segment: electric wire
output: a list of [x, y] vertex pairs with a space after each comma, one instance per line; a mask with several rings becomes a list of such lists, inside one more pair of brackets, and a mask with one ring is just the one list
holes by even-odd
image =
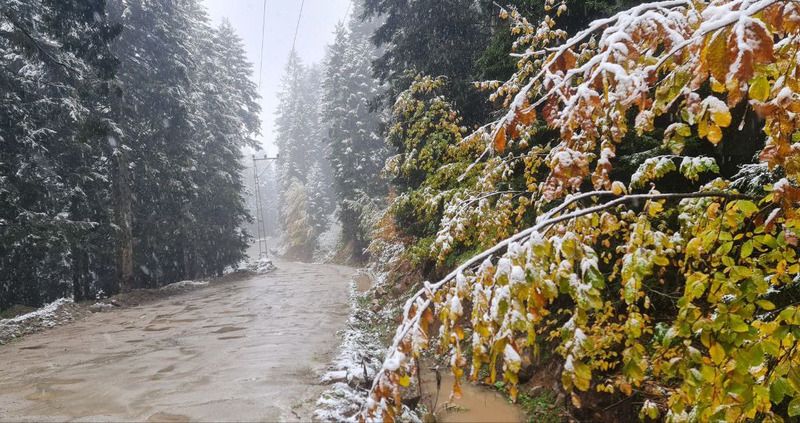
[[291, 51], [293, 52], [295, 51], [296, 43], [297, 38], [301, 21], [304, 4], [305, 0], [302, 0], [298, 17], [295, 31], [293, 39], [292, 47]]
[[264, 0], [263, 3], [262, 23], [261, 44], [260, 54], [259, 75], [259, 79], [258, 86], [260, 90], [262, 84], [263, 70], [263, 64], [265, 41], [265, 35], [267, 12], [267, 0]]

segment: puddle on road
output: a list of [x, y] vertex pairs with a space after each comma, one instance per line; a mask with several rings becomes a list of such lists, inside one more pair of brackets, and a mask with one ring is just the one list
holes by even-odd
[[[525, 418], [522, 412], [515, 406], [509, 403], [503, 395], [487, 387], [472, 384], [466, 380], [461, 383], [462, 395], [460, 399], [450, 401], [454, 378], [448, 369], [441, 369], [440, 373], [442, 377], [441, 390], [439, 394], [436, 410], [436, 423], [476, 423], [485, 422], [508, 423], [524, 422]], [[422, 402], [430, 409], [435, 400], [437, 390], [435, 372], [427, 370], [422, 373], [423, 385], [423, 393]]]
[[245, 328], [241, 327], [229, 326], [225, 326], [211, 332], [212, 333], [217, 334], [221, 334], [245, 330]]
[[26, 350], [34, 350], [41, 349], [46, 347], [46, 345], [42, 344], [43, 345], [38, 345], [22, 347], [19, 349]]
[[154, 414], [147, 419], [147, 423], [179, 423], [190, 422], [191, 420], [188, 416], [182, 415], [160, 412], [155, 414]]
[[356, 288], [359, 293], [364, 293], [372, 287], [372, 279], [367, 273], [361, 272], [356, 275], [355, 280], [356, 284]]
[[33, 393], [27, 395], [25, 399], [33, 401], [42, 401], [49, 400], [65, 396], [73, 392], [72, 391], [61, 389], [57, 389], [52, 386], [49, 386], [45, 384], [40, 384], [35, 387]]

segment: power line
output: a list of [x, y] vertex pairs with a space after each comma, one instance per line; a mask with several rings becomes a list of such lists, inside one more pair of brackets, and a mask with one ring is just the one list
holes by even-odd
[[302, 0], [301, 3], [300, 11], [298, 17], [294, 36], [293, 40], [292, 49], [291, 51], [294, 52], [295, 50], [296, 42], [299, 30], [305, 0]]
[[350, 0], [347, 7], [346, 12], [342, 21], [343, 24], [346, 24], [346, 22], [353, 4], [353, 0]]
[[263, 61], [265, 40], [265, 36], [267, 4], [267, 0], [264, 0], [263, 3], [262, 32], [261, 43], [260, 57], [259, 74], [259, 81], [258, 86], [260, 90], [262, 84], [263, 70]]

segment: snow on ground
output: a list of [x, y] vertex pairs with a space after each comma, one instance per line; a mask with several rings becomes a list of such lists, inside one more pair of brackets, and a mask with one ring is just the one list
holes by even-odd
[[72, 299], [61, 298], [41, 308], [32, 312], [19, 316], [13, 318], [0, 320], [0, 325], [5, 324], [19, 324], [34, 319], [41, 319], [42, 321], [49, 322], [58, 310], [66, 304], [74, 303]]
[[26, 334], [32, 333], [45, 328], [50, 328], [67, 321], [73, 320], [78, 312], [78, 308], [72, 299], [61, 298], [41, 308], [29, 313], [12, 318], [0, 320], [0, 345]]
[[197, 281], [188, 280], [182, 281], [166, 285], [160, 288], [163, 291], [174, 291], [181, 290], [189, 288], [193, 288], [202, 287], [207, 285], [210, 283], [207, 281]]
[[264, 274], [269, 273], [277, 269], [277, 268], [270, 259], [266, 257], [262, 257], [256, 262], [252, 266], [254, 272], [258, 274]]
[[357, 293], [355, 280], [351, 285], [351, 313], [346, 330], [342, 334], [343, 340], [338, 356], [333, 362], [329, 370], [321, 379], [322, 383], [330, 384], [329, 388], [322, 394], [316, 405], [315, 419], [323, 421], [357, 421], [357, 414], [366, 400], [369, 387], [374, 376], [380, 368], [386, 348], [381, 343], [379, 333], [374, 327], [374, 323], [381, 318], [369, 310], [368, 303], [369, 293]]
[[330, 227], [319, 236], [316, 250], [313, 258], [315, 263], [326, 263], [331, 261], [336, 254], [339, 248], [339, 243], [342, 233], [342, 225], [336, 217], [336, 212], [329, 217]]

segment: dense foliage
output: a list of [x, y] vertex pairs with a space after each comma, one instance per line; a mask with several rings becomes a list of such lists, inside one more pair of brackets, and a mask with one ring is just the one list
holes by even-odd
[[102, 246], [90, 241], [81, 246], [79, 240], [100, 240], [110, 236], [110, 219], [102, 205], [108, 205], [109, 149], [104, 139], [111, 130], [107, 117], [109, 82], [118, 64], [108, 51], [107, 42], [119, 32], [119, 28], [95, 17], [104, 14], [104, 2], [11, 1], [0, 4], [0, 84], [4, 94], [0, 112], [0, 309], [19, 301], [34, 305], [68, 293], [75, 280], [77, 292], [88, 273], [77, 269], [89, 260], [95, 262], [96, 282], [109, 273], [109, 261], [113, 260]]
[[193, 277], [218, 274], [241, 259], [248, 236], [239, 228], [249, 218], [241, 196], [240, 147], [253, 144], [252, 137], [259, 125], [255, 91], [241, 43], [229, 25], [212, 29], [198, 1], [137, 0], [87, 1], [11, 1], [0, 3], [0, 80], [4, 93], [0, 117], [0, 309], [18, 303], [34, 306], [70, 294], [78, 300], [138, 287], [155, 286]]
[[472, 85], [475, 78], [475, 63], [478, 56], [485, 47], [489, 27], [487, 17], [478, 3], [472, 0], [423, 0], [419, 1], [397, 0], [364, 0], [364, 17], [382, 17], [383, 22], [371, 38], [376, 45], [387, 47], [375, 61], [374, 68], [376, 76], [389, 83], [392, 98], [407, 87], [413, 74], [418, 73], [429, 75], [446, 75], [450, 81], [448, 91], [458, 107], [466, 111], [470, 119], [479, 119], [485, 111], [484, 102]]
[[318, 66], [305, 66], [294, 50], [288, 59], [279, 96], [280, 103], [276, 113], [276, 143], [280, 150], [279, 171], [278, 176], [282, 198], [280, 212], [283, 232], [285, 255], [297, 259], [310, 260], [316, 248], [319, 235], [329, 227], [333, 210], [332, 169], [327, 157], [329, 149], [324, 140], [324, 124], [322, 120], [320, 103], [322, 76]]
[[[670, 0], [643, 4], [570, 33], [556, 23], [564, 8], [548, 1], [552, 14], [536, 25], [511, 8], [500, 13], [511, 19], [518, 61], [515, 74], [503, 83], [486, 83], [506, 109], [499, 118], [466, 137], [447, 101], [432, 94], [437, 80], [422, 78], [401, 96], [395, 108], [393, 131], [401, 152], [389, 165], [409, 194], [398, 197], [400, 206], [414, 197], [413, 213], [431, 209], [430, 228], [420, 228], [420, 237], [438, 232], [430, 250], [450, 273], [436, 283], [427, 283], [405, 304], [404, 317], [381, 373], [375, 379], [365, 416], [392, 419], [400, 405], [400, 389], [408, 385], [422, 351], [432, 343], [448, 356], [457, 380], [469, 367], [471, 379], [494, 383], [500, 373], [515, 397], [520, 370], [543, 350], [554, 351], [563, 359], [561, 381], [578, 413], [588, 403], [597, 409], [612, 409], [632, 396], [642, 418], [688, 421], [782, 420], [800, 415], [798, 275], [797, 205], [799, 200], [797, 154], [800, 102], [800, 10], [795, 2], [775, 0]], [[408, 206], [393, 212], [398, 218]]]
[[386, 195], [386, 182], [380, 177], [386, 158], [384, 142], [382, 137], [383, 115], [380, 109], [376, 109], [376, 100], [384, 94], [385, 87], [372, 77], [371, 63], [377, 52], [368, 39], [376, 25], [371, 21], [363, 22], [355, 15], [346, 28], [343, 24], [337, 28], [335, 41], [329, 46], [324, 66], [322, 119], [327, 128], [326, 136], [338, 208], [338, 218], [342, 225], [342, 249], [357, 259], [362, 257], [368, 244], [372, 228], [369, 223], [369, 205]]

